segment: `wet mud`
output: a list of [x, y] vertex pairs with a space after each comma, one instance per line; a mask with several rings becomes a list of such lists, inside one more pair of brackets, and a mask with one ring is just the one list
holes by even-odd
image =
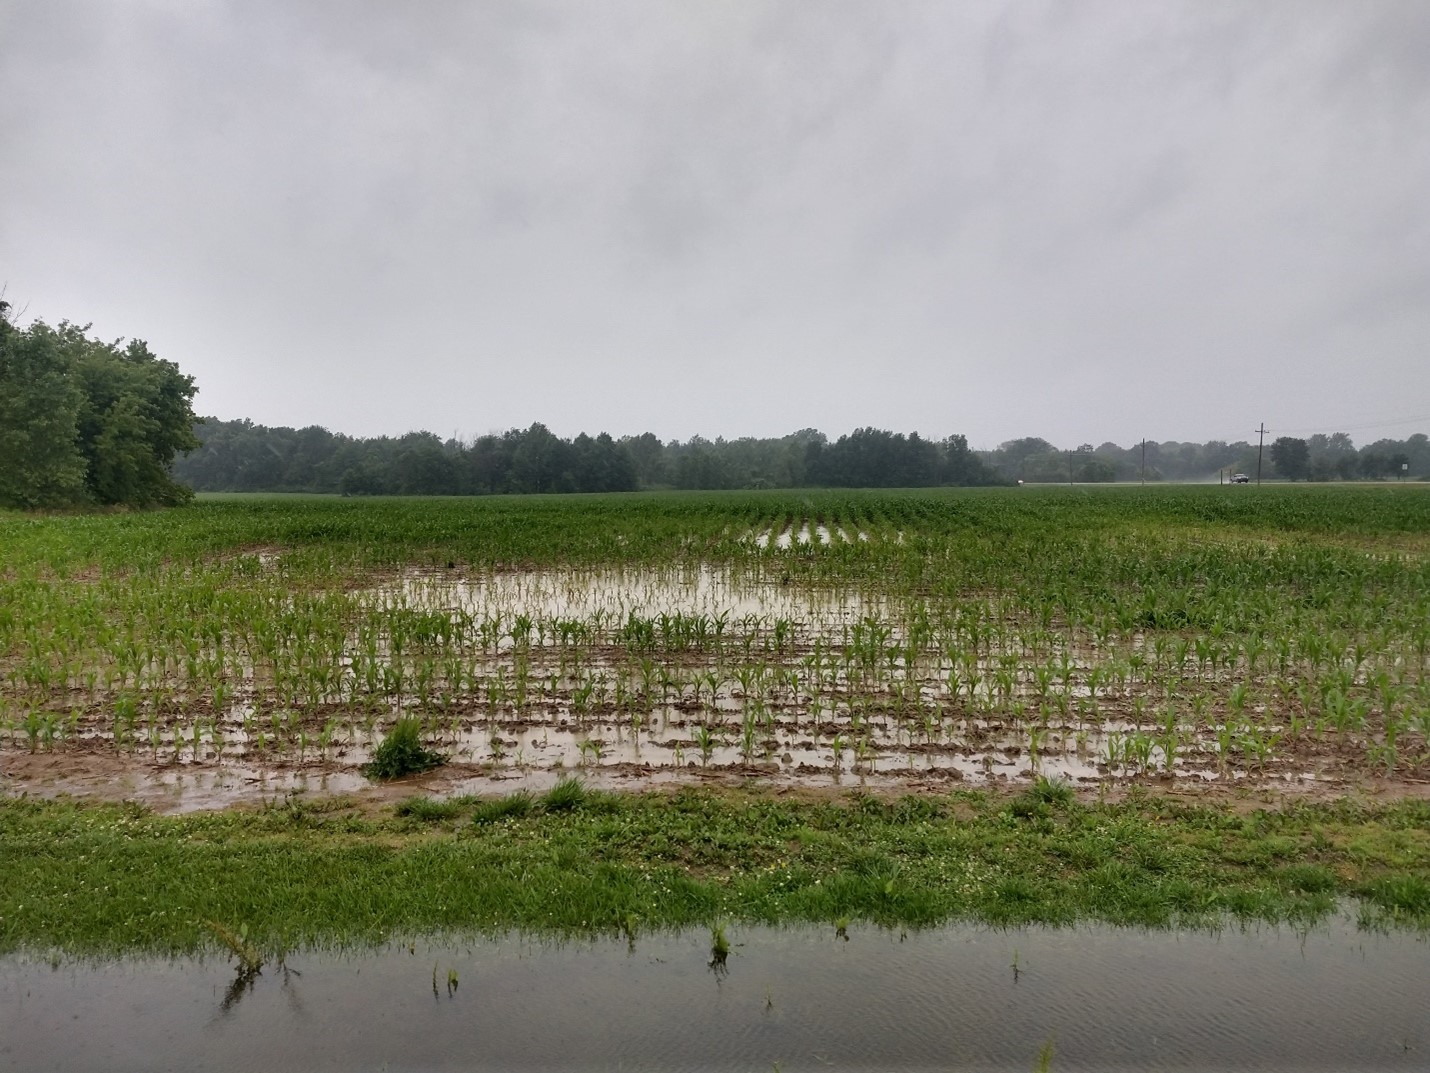
[[[342, 595], [348, 618], [310, 615], [296, 635], [257, 633], [241, 646], [192, 647], [186, 656], [70, 667], [42, 690], [18, 689], [0, 746], [0, 793], [138, 800], [164, 811], [226, 807], [288, 794], [500, 793], [545, 787], [574, 774], [594, 785], [636, 788], [699, 782], [904, 790], [1062, 779], [1090, 793], [1144, 783], [1187, 792], [1335, 795], [1349, 791], [1422, 797], [1430, 786], [1430, 751], [1421, 732], [1377, 736], [1371, 702], [1357, 700], [1355, 731], [1314, 716], [1314, 691], [1289, 668], [1273, 674], [1270, 656], [1227, 655], [1197, 636], [1138, 632], [1112, 639], [1063, 625], [1020, 621], [1007, 607], [967, 604], [951, 617], [865, 589], [798, 586], [779, 576], [706, 566], [661, 571], [533, 570], [478, 575], [409, 571]], [[374, 787], [360, 772], [396, 718], [415, 716], [447, 766], [388, 788]], [[865, 537], [807, 526], [750, 537], [827, 542]], [[1337, 672], [1345, 682], [1369, 692], [1371, 668]]]

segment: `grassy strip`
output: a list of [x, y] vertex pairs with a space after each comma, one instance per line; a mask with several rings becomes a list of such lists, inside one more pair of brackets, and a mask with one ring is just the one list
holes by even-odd
[[744, 794], [598, 795], [569, 783], [541, 799], [413, 801], [375, 818], [340, 801], [284, 803], [261, 811], [160, 818], [135, 807], [22, 800], [0, 801], [0, 951], [53, 947], [76, 953], [191, 952], [215, 946], [214, 925], [245, 932], [259, 949], [375, 944], [393, 936], [516, 928], [540, 932], [594, 933], [705, 924], [723, 919], [769, 923], [859, 921], [918, 927], [962, 918], [1002, 924], [1096, 920], [1132, 925], [1219, 924], [1229, 920], [1310, 923], [1334, 911], [1341, 898], [1357, 899], [1365, 926], [1430, 928], [1430, 803], [1410, 801], [1372, 807], [1343, 802], [1252, 812], [1146, 796], [1115, 804], [1079, 804], [1060, 786], [1043, 783], [1012, 799], [981, 794], [810, 802]]

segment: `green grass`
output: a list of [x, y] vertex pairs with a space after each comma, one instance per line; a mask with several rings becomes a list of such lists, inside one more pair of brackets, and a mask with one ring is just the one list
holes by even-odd
[[476, 798], [468, 797], [456, 797], [448, 799], [436, 799], [419, 795], [404, 799], [394, 809], [395, 815], [426, 823], [454, 819], [471, 812], [478, 803]]
[[1146, 795], [1119, 804], [1086, 804], [1035, 791], [1011, 800], [976, 793], [883, 800], [796, 801], [686, 790], [670, 795], [589, 794], [557, 808], [536, 807], [529, 798], [406, 806], [372, 817], [336, 799], [306, 804], [297, 799], [262, 811], [160, 818], [136, 807], [11, 800], [0, 804], [0, 950], [55, 948], [82, 954], [185, 953], [214, 948], [214, 923], [266, 951], [315, 946], [360, 946], [417, 934], [522, 930], [535, 933], [593, 934], [729, 922], [849, 924], [921, 927], [962, 919], [1004, 925], [1092, 920], [1138, 926], [1221, 925], [1238, 921], [1313, 923], [1351, 899], [1368, 927], [1430, 928], [1430, 804], [1412, 801], [1373, 807], [1344, 802], [1241, 814], [1227, 807], [1182, 805]]
[[508, 819], [518, 819], [528, 814], [534, 807], [531, 796], [526, 791], [519, 791], [504, 797], [487, 799], [478, 804], [473, 811], [472, 820], [474, 824], [496, 823]]

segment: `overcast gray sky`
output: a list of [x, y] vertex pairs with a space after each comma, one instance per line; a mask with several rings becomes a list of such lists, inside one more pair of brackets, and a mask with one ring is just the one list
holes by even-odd
[[101, 337], [138, 337], [197, 378], [199, 412], [366, 435], [424, 429], [467, 437], [542, 420], [559, 434], [775, 435], [814, 425], [835, 436], [865, 424], [938, 436], [961, 431], [978, 447], [1029, 434], [1065, 445], [1102, 440], [1250, 438], [1261, 420], [1277, 434], [1349, 429], [1358, 443], [1430, 428], [1430, 2], [1370, 0], [1015, 2], [573, 0], [569, 3], [316, 0], [0, 0], [0, 281], [31, 318], [91, 321]]

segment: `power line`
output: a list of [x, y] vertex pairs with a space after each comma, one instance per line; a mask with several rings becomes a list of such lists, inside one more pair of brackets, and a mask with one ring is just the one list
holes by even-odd
[[[1419, 423], [1430, 425], [1430, 413], [1393, 420], [1361, 424], [1339, 425], [1332, 423], [1300, 427], [1268, 427], [1264, 430], [1267, 435], [1274, 433], [1278, 435], [1307, 434], [1333, 434], [1339, 432], [1349, 432]], [[1209, 442], [1218, 440], [1229, 443], [1236, 442], [1248, 442], [1234, 432], [1218, 436], [1209, 436], [1207, 441], [1192, 441], [1196, 442]], [[1147, 441], [1157, 443], [1164, 441]], [[1425, 430], [1430, 433], [1430, 427]]]
[[1399, 419], [1348, 425], [1335, 425], [1325, 424], [1277, 430], [1281, 432], [1292, 433], [1318, 433], [1323, 432], [1329, 427], [1334, 432], [1344, 432], [1359, 431], [1368, 429], [1385, 428], [1422, 422], [1430, 422], [1430, 414], [1423, 414]]

